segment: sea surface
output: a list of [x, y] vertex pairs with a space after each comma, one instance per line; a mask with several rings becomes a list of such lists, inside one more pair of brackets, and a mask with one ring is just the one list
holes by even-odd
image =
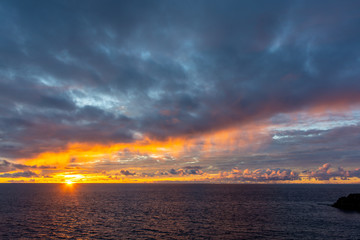
[[342, 211], [329, 206], [342, 196], [360, 192], [360, 185], [302, 185], [206, 184], [74, 184], [70, 186], [63, 184], [0, 184], [0, 239], [193, 239], [360, 239], [360, 213]]

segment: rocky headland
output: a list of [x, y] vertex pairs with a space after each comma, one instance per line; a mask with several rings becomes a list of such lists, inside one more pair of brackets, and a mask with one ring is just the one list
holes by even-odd
[[356, 211], [360, 212], [360, 193], [355, 193], [357, 194], [350, 194], [346, 197], [342, 197], [337, 200], [332, 206], [339, 209], [350, 211]]

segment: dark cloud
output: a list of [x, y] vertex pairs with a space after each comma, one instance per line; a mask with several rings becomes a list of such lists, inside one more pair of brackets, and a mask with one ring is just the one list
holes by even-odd
[[204, 167], [198, 166], [185, 166], [184, 169], [191, 170], [199, 170], [203, 168]]
[[0, 172], [6, 172], [13, 171], [19, 169], [26, 169], [30, 167], [25, 165], [19, 164], [15, 164], [10, 162], [6, 160], [0, 160]]
[[0, 178], [16, 178], [23, 177], [28, 178], [37, 177], [39, 176], [35, 173], [29, 170], [26, 171], [13, 173], [8, 173], [0, 174]]
[[47, 166], [39, 166], [35, 165], [31, 166], [22, 164], [18, 164], [10, 162], [6, 160], [0, 160], [0, 172], [7, 172], [19, 170], [37, 169], [54, 169], [57, 167]]
[[131, 172], [127, 170], [122, 170], [119, 172], [123, 175], [128, 176], [132, 176], [136, 174], [135, 172]]
[[[253, 161], [254, 164], [260, 164], [261, 161], [270, 161], [276, 166], [283, 165], [281, 166], [296, 167], [302, 162], [302, 166], [314, 167], [325, 162], [332, 164], [339, 164], [355, 168], [359, 167], [358, 160], [360, 156], [358, 149], [360, 142], [360, 128], [358, 123], [347, 122], [344, 118], [336, 121], [322, 122], [316, 125], [310, 122], [307, 125], [293, 126], [301, 130], [278, 130], [274, 132], [271, 140], [263, 150], [257, 155], [243, 161]], [[346, 126], [340, 126], [344, 124]]]
[[[13, 158], [30, 157], [41, 152], [57, 150], [72, 142], [131, 142], [137, 140], [136, 133], [158, 139], [164, 139], [175, 136], [187, 136], [269, 118], [279, 113], [290, 112], [320, 104], [331, 105], [338, 103], [347, 104], [359, 103], [360, 97], [359, 64], [360, 48], [359, 19], [357, 10], [360, 6], [358, 1], [347, 1], [341, 4], [337, 1], [307, 3], [298, 1], [196, 1], [75, 1], [39, 0], [35, 2], [11, 0], [0, 3], [0, 103], [0, 149], [1, 157]], [[197, 169], [184, 169], [191, 172]]]
[[[203, 168], [199, 166], [187, 166], [183, 168], [185, 169], [177, 169], [177, 170], [173, 168], [167, 172], [173, 175], [182, 175], [180, 176], [187, 175], [194, 175], [203, 174], [203, 171], [199, 169]], [[163, 175], [168, 175], [166, 174], [160, 174]]]

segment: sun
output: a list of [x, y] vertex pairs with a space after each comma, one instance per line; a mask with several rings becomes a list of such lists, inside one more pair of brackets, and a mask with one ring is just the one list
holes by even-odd
[[70, 180], [67, 180], [66, 183], [68, 185], [72, 185], [74, 183]]

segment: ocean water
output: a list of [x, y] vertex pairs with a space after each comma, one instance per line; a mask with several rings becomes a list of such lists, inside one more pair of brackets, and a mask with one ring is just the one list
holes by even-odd
[[360, 185], [252, 185], [240, 184], [236, 185], [226, 184], [222, 185], [206, 184], [74, 184], [70, 186], [63, 184], [0, 184], [0, 239], [162, 239], [360, 239], [360, 213], [344, 212], [329, 206], [341, 196], [360, 192]]

